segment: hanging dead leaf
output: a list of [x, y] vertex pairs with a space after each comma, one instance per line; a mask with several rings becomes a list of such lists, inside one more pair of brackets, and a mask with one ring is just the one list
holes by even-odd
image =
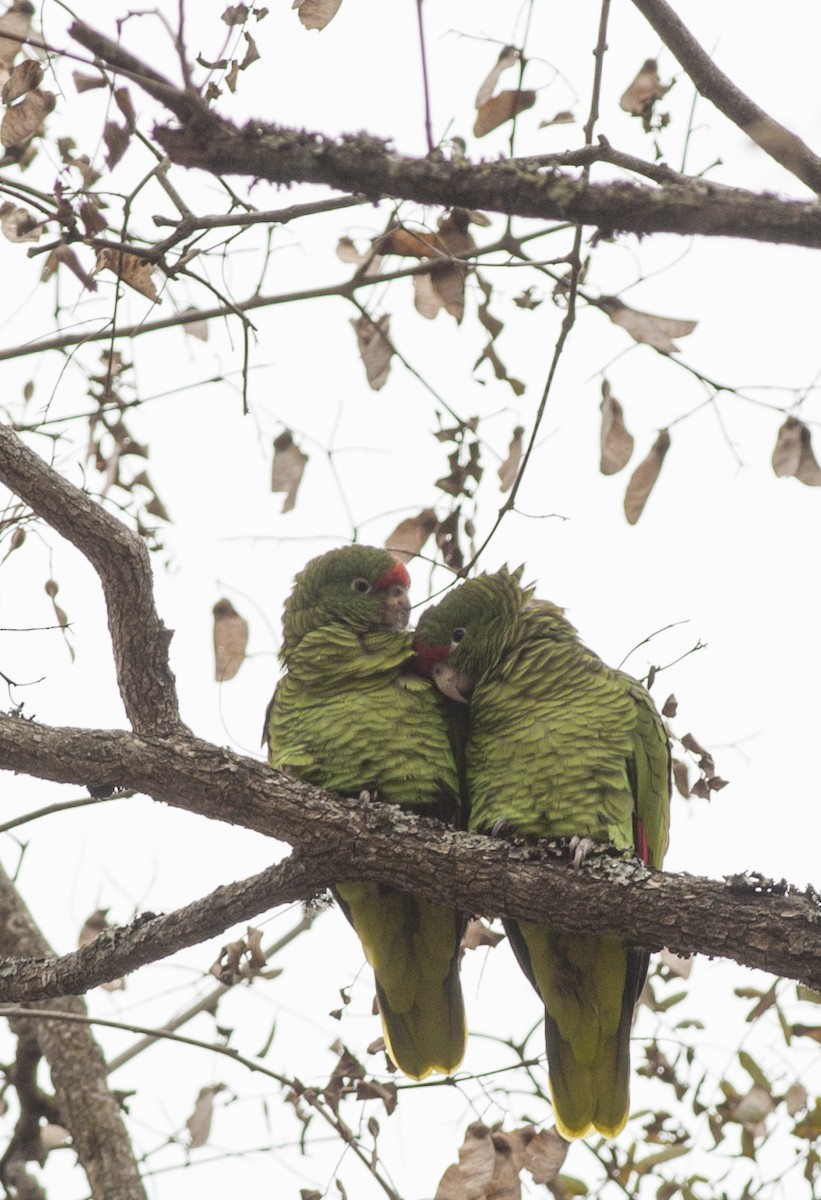
[[5, 237], [12, 242], [23, 242], [38, 241], [45, 230], [44, 224], [38, 223], [29, 211], [6, 200], [0, 207], [0, 226]]
[[487, 1191], [493, 1177], [496, 1156], [490, 1129], [479, 1121], [468, 1126], [464, 1141], [458, 1152], [459, 1170], [463, 1178], [469, 1196], [483, 1196]]
[[523, 382], [508, 374], [507, 369], [496, 351], [493, 341], [491, 340], [486, 345], [473, 367], [475, 372], [484, 360], [489, 362], [493, 368], [495, 377], [500, 380], [508, 383], [516, 396], [521, 396], [525, 390], [525, 386]]
[[543, 128], [561, 124], [574, 123], [576, 118], [570, 110], [563, 110], [558, 112], [549, 120], [542, 120], [539, 124], [538, 128]]
[[438, 519], [434, 510], [430, 508], [422, 509], [416, 516], [402, 520], [385, 541], [385, 548], [391, 551], [397, 558], [406, 563], [419, 554], [425, 544], [438, 525]]
[[38, 88], [43, 79], [44, 71], [42, 65], [34, 59], [26, 59], [15, 66], [2, 88], [1, 101], [7, 105], [34, 89]]
[[108, 909], [98, 908], [87, 918], [82, 927], [78, 939], [78, 947], [82, 947], [89, 944], [95, 940], [109, 925], [107, 918]]
[[41, 281], [45, 282], [52, 277], [61, 264], [66, 266], [83, 284], [88, 291], [94, 292], [98, 289], [96, 281], [84, 268], [73, 248], [61, 244], [49, 253], [41, 272]]
[[[190, 336], [207, 343], [209, 336], [209, 328], [208, 321], [204, 319], [196, 319], [198, 320], [186, 321], [182, 326], [183, 332]], [[197, 312], [197, 308], [188, 308], [181, 311], [180, 315]]]
[[82, 93], [89, 90], [100, 89], [108, 86], [105, 79], [102, 75], [90, 76], [75, 70], [72, 77], [78, 94]]
[[608, 380], [604, 380], [602, 386], [600, 448], [600, 472], [605, 475], [612, 475], [623, 469], [631, 457], [634, 446], [634, 440], [624, 424], [622, 404], [613, 396]]
[[787, 1111], [790, 1116], [794, 1116], [799, 1112], [807, 1108], [808, 1098], [808, 1093], [806, 1087], [800, 1083], [793, 1083], [787, 1090], [784, 1096], [784, 1100]]
[[394, 351], [389, 338], [390, 314], [384, 314], [375, 320], [363, 313], [358, 319], [351, 319], [351, 324], [356, 334], [359, 352], [365, 369], [368, 383], [372, 390], [378, 391], [385, 385], [390, 373], [392, 356]]
[[538, 307], [542, 302], [542, 300], [533, 296], [534, 291], [533, 287], [529, 287], [520, 294], [514, 298], [514, 303], [520, 308], [528, 310], [532, 310]]
[[78, 210], [79, 215], [84, 224], [88, 236], [92, 237], [101, 233], [107, 228], [108, 222], [100, 211], [101, 203], [98, 196], [89, 196], [80, 203]]
[[229, 599], [222, 598], [213, 606], [213, 634], [215, 657], [215, 678], [217, 682], [223, 683], [235, 677], [245, 657], [249, 633], [248, 622], [238, 614]]
[[481, 138], [515, 116], [533, 107], [536, 99], [536, 92], [531, 90], [504, 90], [489, 99], [478, 109], [473, 131], [475, 137]]
[[110, 170], [121, 160], [129, 144], [131, 135], [128, 129], [113, 121], [107, 121], [104, 126], [103, 137], [107, 149], [106, 158], [106, 164]]
[[686, 764], [679, 760], [674, 758], [672, 762], [673, 783], [681, 796], [687, 799], [690, 795], [689, 772]]
[[740, 1123], [755, 1137], [763, 1137], [766, 1133], [766, 1118], [774, 1111], [775, 1105], [773, 1098], [769, 1091], [760, 1084], [756, 1083], [751, 1088], [748, 1093], [739, 1100], [731, 1112], [731, 1119]]
[[659, 78], [657, 60], [649, 59], [644, 62], [635, 78], [620, 98], [620, 108], [632, 115], [642, 117], [647, 127], [652, 115], [655, 102], [663, 97], [669, 90], [672, 84], [663, 85]]
[[391, 1115], [396, 1108], [398, 1095], [396, 1085], [392, 1083], [383, 1084], [373, 1079], [356, 1081], [356, 1097], [361, 1100], [380, 1100], [384, 1103], [387, 1114]]
[[459, 526], [460, 510], [458, 506], [449, 516], [439, 523], [435, 536], [437, 545], [442, 553], [444, 564], [458, 572], [464, 564], [464, 557], [459, 544]]
[[492, 69], [479, 88], [475, 101], [475, 109], [481, 109], [486, 102], [491, 98], [502, 73], [520, 61], [520, 53], [514, 46], [504, 46], [501, 51]]
[[670, 446], [670, 436], [667, 429], [660, 431], [648, 455], [636, 468], [628, 484], [624, 500], [624, 511], [629, 524], [635, 525], [641, 515], [651, 492], [657, 481], [666, 454]]
[[246, 53], [239, 67], [240, 70], [245, 70], [261, 57], [255, 42], [251, 35], [246, 32], [243, 35], [247, 43]]
[[294, 507], [298, 490], [300, 486], [306, 465], [309, 460], [308, 455], [302, 452], [296, 444], [290, 431], [286, 430], [274, 440], [274, 457], [272, 467], [271, 491], [275, 493], [285, 493], [282, 509], [283, 513], [291, 511]]
[[662, 353], [668, 354], [677, 352], [679, 348], [672, 339], [690, 334], [696, 327], [698, 321], [670, 318], [647, 313], [629, 307], [616, 297], [604, 296], [600, 298], [599, 305], [613, 323], [625, 329], [636, 342], [650, 345]]
[[671, 694], [665, 702], [661, 710], [662, 716], [671, 719], [675, 717], [677, 712], [677, 700], [674, 694]]
[[465, 950], [474, 950], [483, 946], [494, 947], [505, 938], [504, 934], [493, 931], [486, 922], [478, 918], [472, 918], [468, 922], [461, 941], [461, 948]]
[[809, 428], [797, 418], [789, 416], [779, 429], [777, 441], [772, 456], [772, 467], [777, 476], [793, 476], [807, 486], [821, 486], [821, 469], [814, 455]]
[[297, 10], [300, 22], [307, 30], [323, 30], [336, 14], [341, 5], [342, 0], [294, 0], [291, 8]]
[[548, 1184], [556, 1177], [567, 1156], [569, 1143], [553, 1128], [536, 1131], [533, 1125], [527, 1125], [506, 1135], [511, 1146], [517, 1170], [525, 1169], [530, 1173], [537, 1184]]
[[38, 89], [31, 90], [17, 103], [7, 109], [0, 123], [0, 141], [5, 148], [18, 147], [24, 144], [33, 136], [41, 131], [46, 117], [55, 108], [56, 98], [52, 92]]
[[[465, 282], [466, 268], [457, 264], [434, 264], [428, 277], [433, 294], [436, 298], [439, 307], [444, 308], [460, 324], [464, 314], [465, 298]], [[414, 276], [415, 282], [426, 277]]]
[[232, 27], [243, 24], [247, 21], [250, 14], [250, 9], [248, 5], [242, 3], [228, 6], [221, 14], [221, 19], [227, 26]]
[[715, 766], [713, 757], [697, 740], [691, 733], [687, 733], [681, 740], [681, 745], [698, 759], [700, 769], [707, 775], [713, 775], [715, 770]]
[[498, 469], [498, 474], [500, 482], [500, 491], [504, 493], [510, 490], [517, 477], [522, 456], [524, 427], [517, 425], [514, 429], [508, 452], [508, 456]]
[[190, 1136], [188, 1145], [191, 1150], [206, 1145], [210, 1134], [213, 1117], [214, 1097], [225, 1089], [226, 1085], [219, 1083], [202, 1088], [199, 1093], [192, 1113], [186, 1121], [186, 1125]]
[[94, 273], [97, 274], [103, 270], [109, 270], [129, 286], [155, 303], [160, 305], [161, 301], [151, 278], [153, 265], [130, 253], [104, 248], [98, 252]]
[[13, 61], [22, 48], [24, 41], [30, 35], [32, 18], [35, 10], [30, 0], [14, 0], [8, 10], [0, 16], [0, 65], [7, 70], [11, 69]]
[[239, 70], [239, 64], [237, 60], [232, 60], [230, 68], [225, 76], [225, 82], [229, 90], [232, 94], [236, 94], [236, 89]]

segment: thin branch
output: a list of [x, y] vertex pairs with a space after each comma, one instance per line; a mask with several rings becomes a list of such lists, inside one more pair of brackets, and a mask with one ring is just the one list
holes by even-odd
[[[309, 898], [322, 882], [366, 879], [393, 885], [464, 911], [542, 921], [569, 932], [595, 930], [653, 950], [665, 945], [678, 952], [720, 956], [821, 987], [821, 960], [818, 955], [819, 897], [811, 890], [802, 894], [784, 884], [743, 876], [721, 882], [656, 872], [611, 856], [600, 856], [579, 872], [570, 870], [559, 849], [540, 849], [451, 830], [385, 804], [339, 799], [300, 781], [275, 773], [267, 766], [181, 732], [173, 738], [148, 738], [118, 730], [56, 729], [0, 715], [0, 766], [58, 782], [129, 787], [184, 810], [243, 826], [297, 846], [307, 863], [304, 888], [295, 873], [291, 899]], [[321, 856], [324, 869], [313, 866]]]
[[688, 74], [701, 95], [708, 99], [771, 157], [815, 192], [821, 192], [821, 159], [797, 136], [771, 117], [743, 92], [720, 70], [665, 0], [632, 0]]
[[153, 598], [151, 568], [145, 543], [120, 521], [53, 470], [21, 441], [7, 425], [0, 424], [0, 481], [86, 556], [100, 577], [107, 605], [110, 631], [120, 692], [127, 715], [134, 728], [157, 733], [167, 732], [180, 726], [174, 678], [168, 662], [168, 648], [171, 635], [158, 617]]
[[140, 914], [128, 927], [109, 926], [89, 943], [76, 951], [57, 957], [26, 959], [8, 957], [0, 962], [0, 993], [5, 1001], [27, 1001], [67, 995], [80, 995], [91, 989], [223, 932], [232, 925], [249, 920], [278, 905], [312, 897], [332, 881], [323, 862], [293, 855], [285, 860], [248, 879], [219, 887], [209, 895], [167, 915]]

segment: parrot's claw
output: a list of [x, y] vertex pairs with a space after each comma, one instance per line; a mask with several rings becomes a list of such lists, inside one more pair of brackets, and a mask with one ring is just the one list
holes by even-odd
[[573, 866], [576, 871], [579, 871], [591, 850], [595, 847], [595, 842], [590, 837], [582, 837], [575, 835], [570, 839], [569, 846], [570, 853], [573, 854]]

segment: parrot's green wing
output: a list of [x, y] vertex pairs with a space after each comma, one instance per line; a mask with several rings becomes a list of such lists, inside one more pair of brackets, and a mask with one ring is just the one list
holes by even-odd
[[[443, 646], [460, 687], [470, 696], [471, 731], [465, 758], [471, 829], [487, 832], [500, 830], [545, 837], [581, 836], [636, 852], [650, 865], [659, 866], [666, 848], [669, 817], [669, 754], [665, 729], [646, 690], [628, 675], [609, 668], [580, 641], [558, 607], [534, 600], [519, 586], [518, 573], [501, 572], [464, 583], [419, 622], [416, 651], [421, 662], [435, 662]], [[600, 934], [562, 934], [545, 925], [505, 920], [505, 928], [520, 964], [544, 1002], [547, 1054], [557, 1127], [567, 1139], [582, 1136], [594, 1128], [610, 1137], [621, 1131], [629, 1112], [629, 1041], [633, 1011], [646, 974], [648, 956]]]
[[[363, 793], [451, 822], [459, 822], [459, 783], [442, 701], [436, 690], [409, 670], [412, 648], [410, 635], [392, 628], [367, 628], [365, 608], [356, 628], [347, 623], [343, 604], [325, 605], [321, 587], [310, 577], [310, 607], [299, 604], [298, 588], [288, 603], [299, 635], [289, 638], [287, 605], [283, 658], [286, 668], [268, 712], [266, 733], [271, 766], [343, 795], [358, 797]], [[334, 890], [340, 905], [359, 936], [374, 973], [386, 1044], [394, 1061], [408, 1075], [419, 1080], [435, 1070], [450, 1075], [460, 1063], [465, 1051], [466, 1025], [458, 971], [461, 938], [465, 922], [462, 914], [384, 885], [362, 882], [339, 882]], [[369, 581], [360, 557], [350, 576], [355, 584]], [[369, 551], [395, 564], [383, 551]]]

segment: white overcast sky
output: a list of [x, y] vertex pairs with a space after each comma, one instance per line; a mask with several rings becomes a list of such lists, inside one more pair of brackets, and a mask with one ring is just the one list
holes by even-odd
[[[627, 237], [595, 249], [586, 285], [593, 294], [618, 294], [641, 310], [699, 321], [677, 357], [753, 399], [727, 396], [676, 425], [661, 478], [637, 526], [627, 527], [621, 504], [630, 469], [607, 480], [597, 472], [601, 372], [625, 406], [639, 461], [661, 427], [697, 406], [706, 393], [676, 362], [634, 344], [599, 312], [581, 305], [518, 504], [486, 552], [483, 567], [523, 563], [542, 594], [563, 605], [587, 642], [614, 665], [653, 631], [678, 623], [631, 656], [625, 667], [638, 675], [706, 645], [659, 676], [653, 695], [679, 699], [678, 734], [693, 730], [731, 784], [711, 802], [675, 800], [669, 869], [716, 876], [749, 868], [802, 885], [817, 877], [819, 836], [818, 723], [819, 490], [773, 476], [769, 461], [784, 408], [814, 387], [819, 369], [817, 253], [742, 241]], [[294, 573], [310, 556], [352, 537], [380, 544], [401, 517], [442, 499], [432, 483], [446, 471], [430, 396], [398, 362], [380, 394], [368, 390], [343, 301], [333, 299], [254, 312], [248, 418], [241, 415], [239, 324], [212, 321], [206, 345], [176, 330], [122, 344], [140, 397], [159, 397], [127, 416], [134, 435], [151, 447], [147, 469], [173, 520], [155, 564], [159, 612], [175, 634], [171, 651], [185, 719], [197, 734], [257, 755], [263, 713], [275, 682], [280, 610]], [[252, 835], [138, 799], [67, 814], [26, 827], [19, 885], [55, 948], [72, 949], [82, 920], [99, 904], [123, 922], [141, 908], [164, 912], [264, 867], [282, 850]], [[332, 134], [366, 129], [414, 155], [425, 152], [415, 3], [348, 0], [323, 34], [304, 32], [284, 0], [273, 0], [266, 20], [251, 28], [262, 56], [219, 107], [237, 121], [252, 116]], [[497, 290], [491, 308], [507, 325], [496, 346], [511, 373], [527, 383], [523, 397], [472, 366], [484, 342], [472, 286], [462, 327], [445, 314], [428, 323], [413, 311], [410, 281], [393, 284], [373, 310], [390, 312], [392, 339], [437, 392], [463, 416], [480, 415], [486, 473], [479, 493], [478, 532], [488, 529], [500, 501], [495, 472], [516, 423], [530, 430], [562, 315], [550, 300], [549, 283], [498, 262], [481, 268]], [[48, 624], [53, 613], [42, 585], [51, 574], [72, 624], [73, 665], [58, 634], [2, 635], [0, 669], [16, 681], [43, 680], [14, 694], [41, 722], [95, 726], [123, 725], [98, 583], [87, 564], [44, 529], [3, 565], [0, 627]], [[258, 1050], [277, 1019], [269, 1066], [322, 1083], [333, 1064], [327, 1046], [338, 1035], [360, 1052], [377, 1034], [361, 952], [339, 913], [326, 914], [286, 957], [283, 978], [227, 1000], [219, 1015], [244, 1053]], [[676, 10], [735, 82], [817, 150], [821, 145], [817, 60], [821, 14], [815, 3], [681, 0]], [[478, 142], [472, 137], [473, 97], [503, 44], [521, 40], [526, 5], [447, 0], [426, 10], [434, 135], [463, 136], [474, 159], [507, 152], [506, 130]], [[140, 1089], [131, 1104], [142, 1148], [156, 1147], [183, 1124], [200, 1087], [225, 1079], [246, 1098], [219, 1109], [216, 1147], [293, 1140], [294, 1122], [273, 1138], [260, 1115], [271, 1086], [193, 1050], [162, 1047], [117, 1074], [116, 1086]], [[580, 145], [588, 104], [599, 6], [536, 3], [529, 28], [527, 84], [538, 89], [537, 105], [521, 118], [517, 153], [551, 153]], [[651, 158], [652, 142], [617, 103], [644, 58], [658, 57], [661, 77], [677, 81], [661, 107], [673, 117], [659, 142], [666, 161], [678, 170], [693, 93], [683, 73], [627, 0], [615, 0], [597, 129], [624, 151]], [[384, 1125], [388, 1161], [403, 1197], [431, 1197], [469, 1119], [500, 1119], [492, 1104], [470, 1107], [460, 1093], [421, 1089]], [[347, 277], [333, 250], [342, 233], [366, 243], [388, 220], [388, 206], [352, 210], [279, 230], [260, 291], [270, 294], [323, 285]], [[804, 198], [805, 190], [705, 102], [697, 103], [685, 168], [727, 183]], [[160, 1024], [199, 991], [219, 941], [139, 974], [124, 992], [90, 998], [98, 1015]], [[536, 1001], [504, 949], [466, 963], [465, 982], [472, 1030], [518, 1037], [539, 1019]], [[97, 365], [98, 345], [69, 361], [48, 354], [3, 365], [3, 408], [19, 417], [23, 382], [36, 385], [28, 411], [60, 416], [88, 410], [84, 367]], [[55, 293], [37, 283], [42, 260], [1, 241], [0, 349], [50, 333]], [[315, 1162], [269, 1152], [208, 1167], [210, 1184], [287, 1197], [331, 1182], [340, 1150], [333, 1142]], [[213, 683], [211, 606], [225, 594], [250, 621], [252, 657], [224, 688]], [[77, 97], [63, 69], [65, 91], [49, 124], [101, 163], [100, 92]], [[310, 460], [295, 510], [285, 516], [269, 487], [272, 437], [292, 428]], [[243, 299], [261, 276], [264, 240], [248, 235], [210, 275], [215, 285]], [[61, 327], [97, 328], [109, 313], [114, 286], [103, 275], [95, 298], [61, 281]], [[174, 60], [159, 22], [144, 17], [125, 24], [125, 44], [171, 74]], [[188, 48], [208, 59], [221, 48], [220, 3], [188, 5]], [[174, 283], [158, 313], [133, 292], [122, 297], [120, 320], [136, 321], [208, 301], [205, 291]], [[8, 777], [3, 818], [78, 792]], [[739, 972], [698, 963], [693, 994], [718, 1013]], [[177, 173], [176, 184], [196, 212], [222, 212], [225, 194], [207, 176]], [[161, 1199], [204, 1195], [202, 1169], [157, 1176], [151, 1194]], [[250, 200], [262, 210], [326, 195], [322, 190], [256, 186]], [[48, 1161], [56, 1197], [84, 1195], [65, 1153]], [[110, 33], [120, 5], [78, 0], [77, 14]], [[75, 452], [85, 435], [80, 423], [56, 453], [69, 478], [83, 481]], [[48, 2], [41, 15], [47, 41], [65, 46], [64, 13]], [[477, 1036], [465, 1065], [475, 1071], [506, 1060]], [[113, 181], [126, 191], [148, 161], [132, 147]], [[377, 1194], [363, 1172], [347, 1161], [341, 1167], [351, 1197]], [[28, 181], [49, 190], [58, 167], [44, 147]], [[534, 312], [520, 312], [511, 299], [532, 283], [545, 299]], [[340, 1026], [326, 1016], [354, 978], [354, 1001]], [[273, 941], [299, 916], [296, 912], [268, 917], [264, 935]], [[578, 123], [539, 130], [538, 123], [569, 107]], [[143, 212], [175, 215], [157, 186]], [[127, 1034], [99, 1033], [112, 1055], [130, 1042]], [[731, 1055], [738, 1012], [729, 1008], [723, 1051]], [[584, 1177], [589, 1161], [574, 1148], [566, 1170]], [[801, 414], [817, 430], [820, 405], [813, 393]], [[7, 836], [1, 846], [6, 867], [17, 865], [18, 847]], [[414, 567], [415, 599], [426, 596], [428, 571]], [[568, 244], [556, 236], [536, 244], [547, 258]], [[189, 1031], [208, 1040], [214, 1024], [202, 1017]], [[821, 1089], [817, 1055], [803, 1082]], [[156, 1161], [180, 1162], [174, 1148]]]

